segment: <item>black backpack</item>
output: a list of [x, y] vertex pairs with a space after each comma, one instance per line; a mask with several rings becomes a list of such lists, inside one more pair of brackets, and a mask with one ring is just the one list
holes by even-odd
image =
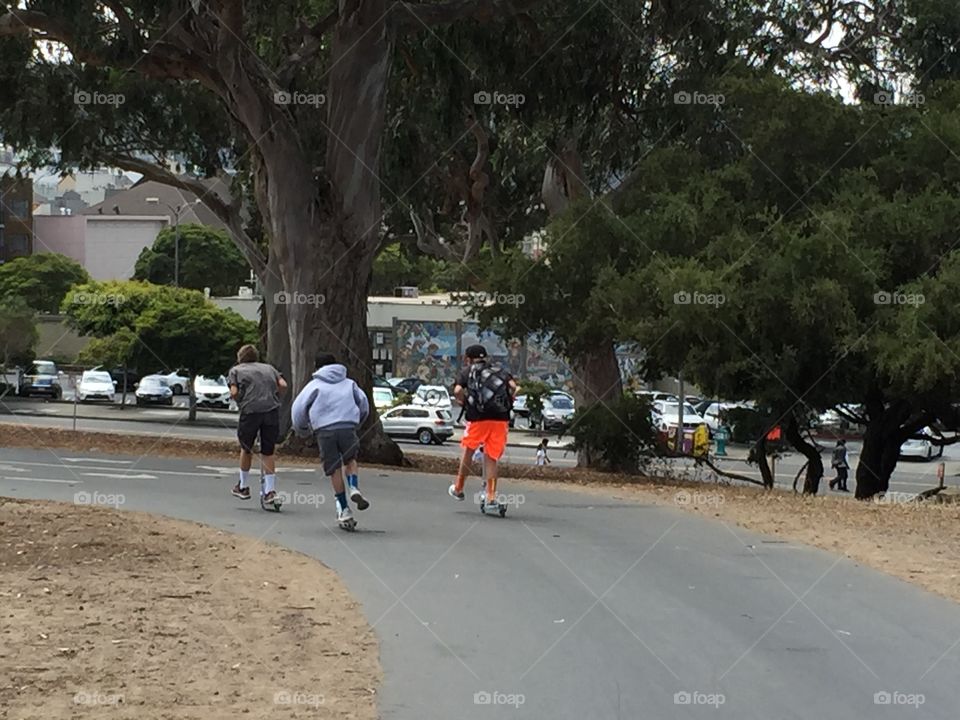
[[510, 377], [508, 373], [498, 366], [489, 366], [485, 363], [473, 363], [469, 368], [467, 381], [467, 403], [475, 409], [481, 417], [502, 416], [509, 413], [512, 408], [512, 402], [509, 383]]

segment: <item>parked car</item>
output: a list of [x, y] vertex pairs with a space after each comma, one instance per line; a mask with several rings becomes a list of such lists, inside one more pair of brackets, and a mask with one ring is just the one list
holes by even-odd
[[572, 417], [575, 411], [575, 403], [568, 395], [559, 393], [549, 395], [543, 399], [542, 423], [544, 431], [561, 430], [569, 426]]
[[415, 377], [410, 377], [408, 378], [394, 378], [389, 381], [392, 386], [398, 391], [412, 395], [416, 393], [417, 389], [425, 383], [422, 379]]
[[178, 369], [171, 372], [158, 372], [154, 374], [164, 377], [168, 385], [174, 395], [180, 395], [186, 393], [189, 387], [189, 372], [182, 369]]
[[667, 401], [676, 403], [680, 400], [675, 394], [659, 391], [636, 391], [635, 395], [641, 398], [645, 398], [652, 404], [658, 401]]
[[139, 406], [152, 403], [173, 406], [173, 393], [169, 386], [165, 377], [158, 375], [148, 375], [140, 380], [135, 391], [136, 404]]
[[373, 395], [374, 405], [378, 411], [392, 407], [396, 399], [392, 388], [387, 388], [375, 386], [373, 388]]
[[[651, 407], [651, 419], [656, 428], [662, 432], [675, 431], [680, 422], [680, 406], [678, 402], [672, 402], [664, 400], [657, 400]], [[698, 414], [693, 406], [688, 403], [683, 403], [683, 430], [695, 430], [702, 425], [706, 424], [702, 416]]]
[[[123, 392], [125, 383], [127, 392], [133, 392], [137, 384], [141, 380], [140, 376], [135, 369], [118, 367], [110, 370], [109, 372], [115, 384], [117, 392]], [[99, 370], [100, 368], [94, 368]]]
[[59, 373], [55, 363], [48, 360], [38, 360], [33, 362], [31, 367], [21, 379], [18, 394], [22, 396], [45, 395], [59, 400], [62, 396], [62, 390], [59, 379]]
[[445, 386], [431, 385], [422, 385], [417, 388], [412, 401], [413, 405], [422, 405], [448, 409], [452, 409], [452, 401], [448, 390]]
[[926, 427], [920, 433], [921, 437], [917, 438], [911, 438], [905, 441], [900, 449], [900, 459], [916, 458], [928, 461], [936, 457], [942, 457], [943, 453], [943, 445], [936, 445], [930, 440], [938, 434], [931, 427]]
[[[513, 408], [515, 416], [525, 418], [529, 416], [529, 412], [526, 406], [527, 400], [526, 393], [515, 396]], [[564, 391], [558, 390], [550, 390], [544, 397], [544, 406], [546, 410], [546, 404], [548, 399], [557, 398], [568, 401], [572, 406], [574, 403], [574, 399], [572, 395]], [[562, 401], [561, 405], [566, 405]]]
[[422, 444], [441, 444], [450, 438], [454, 431], [454, 427], [452, 415], [448, 409], [415, 405], [401, 405], [388, 411], [381, 416], [382, 425], [387, 435], [393, 438], [415, 438]]
[[226, 382], [226, 378], [222, 376], [215, 378], [210, 378], [202, 376], [197, 376], [194, 383], [194, 390], [196, 397], [197, 406], [207, 406], [214, 407], [229, 408], [231, 399], [229, 389]]
[[113, 402], [115, 398], [115, 384], [109, 372], [102, 370], [86, 370], [82, 375], [76, 390], [77, 398], [80, 403], [95, 399], [107, 400]]

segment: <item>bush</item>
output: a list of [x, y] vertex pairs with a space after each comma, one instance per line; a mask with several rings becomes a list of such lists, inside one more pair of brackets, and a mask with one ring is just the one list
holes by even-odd
[[610, 403], [598, 403], [577, 410], [573, 417], [570, 430], [573, 437], [573, 448], [579, 453], [585, 453], [590, 467], [618, 472], [636, 473], [642, 470], [651, 454], [655, 443], [656, 432], [651, 419], [648, 400], [630, 395], [625, 395], [617, 401]]

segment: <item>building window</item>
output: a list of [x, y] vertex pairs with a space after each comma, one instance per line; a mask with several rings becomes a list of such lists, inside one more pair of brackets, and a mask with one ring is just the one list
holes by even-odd
[[6, 238], [6, 248], [8, 256], [24, 256], [29, 254], [29, 244], [27, 236], [23, 235], [8, 235]]

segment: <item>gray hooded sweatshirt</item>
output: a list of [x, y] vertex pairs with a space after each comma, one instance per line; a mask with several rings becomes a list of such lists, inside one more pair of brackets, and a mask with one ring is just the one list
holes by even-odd
[[369, 413], [369, 405], [367, 397], [354, 381], [348, 378], [346, 367], [338, 363], [319, 368], [313, 375], [311, 380], [294, 401], [292, 408], [292, 424], [296, 433], [301, 436], [309, 435], [313, 431], [357, 427]]

